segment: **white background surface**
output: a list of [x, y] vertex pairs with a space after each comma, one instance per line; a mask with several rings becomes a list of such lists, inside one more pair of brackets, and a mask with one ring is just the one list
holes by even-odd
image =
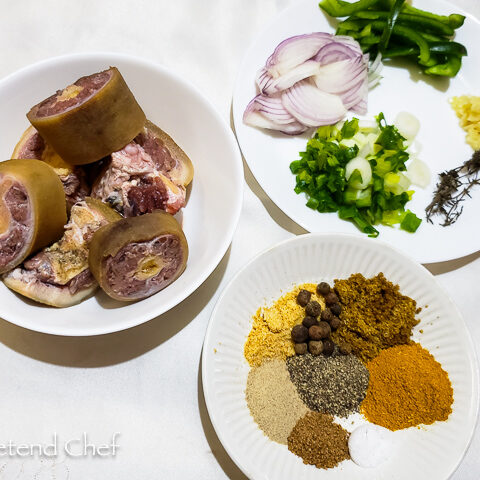
[[[231, 247], [217, 269], [200, 288], [180, 305], [168, 313], [134, 329], [110, 335], [86, 338], [63, 338], [34, 333], [0, 320], [0, 443], [50, 443], [57, 432], [59, 450], [67, 440], [79, 438], [84, 431], [95, 444], [107, 443], [117, 431], [120, 448], [115, 458], [65, 457], [60, 454], [56, 460], [0, 457], [0, 479], [54, 479], [58, 480], [75, 479], [240, 479], [245, 478], [227, 456], [213, 431], [205, 408], [199, 370], [202, 341], [211, 310], [224, 285], [246, 260], [272, 244], [303, 231], [286, 217], [268, 200], [247, 169], [243, 212]], [[241, 58], [252, 39], [279, 10], [295, 2], [291, 0], [141, 0], [134, 2], [130, 0], [41, 0], [0, 0], [0, 77], [26, 65], [48, 57], [72, 52], [108, 50], [142, 56], [158, 62], [189, 78], [213, 103], [229, 123], [233, 84]], [[460, 260], [427, 266], [450, 292], [464, 316], [476, 344], [480, 342], [479, 297], [480, 252]], [[480, 475], [480, 433], [477, 427], [476, 436], [461, 466], [452, 478], [456, 480], [477, 480]], [[480, 3], [476, 0], [455, 0], [456, 4], [480, 17]]]

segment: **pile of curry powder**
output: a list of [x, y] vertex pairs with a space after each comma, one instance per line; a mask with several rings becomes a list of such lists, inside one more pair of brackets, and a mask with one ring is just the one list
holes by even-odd
[[301, 289], [305, 289], [312, 293], [311, 301], [316, 300], [324, 307], [324, 299], [316, 294], [316, 284], [310, 283], [306, 283], [298, 286], [280, 298], [271, 306], [259, 308], [253, 317], [253, 324], [244, 347], [244, 355], [250, 366], [260, 366], [265, 359], [276, 358], [285, 360], [287, 357], [295, 355], [294, 346], [291, 337], [291, 331], [294, 326], [301, 323], [305, 315], [305, 310], [297, 303], [296, 298]]
[[352, 348], [352, 352], [356, 355], [365, 363], [376, 357], [383, 350], [393, 346], [413, 343], [410, 339], [413, 327], [420, 322], [414, 317], [419, 311], [415, 300], [401, 294], [398, 286], [388, 281], [382, 273], [367, 279], [361, 274], [353, 274], [347, 279], [334, 281], [334, 288], [342, 304], [342, 312], [340, 316], [342, 323], [339, 329], [332, 333], [332, 338], [335, 343], [339, 344], [343, 342], [348, 343]]

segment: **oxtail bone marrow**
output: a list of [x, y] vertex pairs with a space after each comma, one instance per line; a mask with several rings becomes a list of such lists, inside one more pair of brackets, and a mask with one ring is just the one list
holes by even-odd
[[53, 168], [59, 177], [62, 183], [66, 198], [68, 211], [76, 203], [84, 199], [90, 192], [85, 172], [82, 167], [77, 166], [73, 166], [64, 161], [45, 141], [32, 125], [22, 135], [12, 154], [12, 158], [23, 159], [33, 159], [42, 160]]
[[90, 269], [103, 290], [112, 298], [122, 301], [128, 301], [139, 300], [150, 296], [158, 292], [176, 280], [184, 272], [188, 256], [188, 245], [184, 233], [175, 218], [166, 212], [157, 211], [142, 216], [126, 218], [101, 228], [94, 235], [90, 244], [89, 257]]
[[69, 223], [65, 227], [65, 233], [59, 241], [26, 261], [22, 265], [3, 276], [3, 280], [7, 287], [31, 299], [41, 303], [57, 307], [66, 307], [79, 303], [94, 292], [98, 288], [98, 284], [88, 268], [88, 249], [90, 241], [96, 230], [109, 223], [120, 220], [121, 216], [107, 205], [97, 200], [88, 197], [83, 201], [79, 202], [72, 207]]
[[65, 197], [61, 182], [52, 168], [43, 162], [36, 160], [13, 159], [0, 163], [0, 275], [14, 268], [31, 254], [60, 238], [67, 219]]
[[129, 144], [119, 151], [112, 153], [111, 158], [95, 182], [92, 189], [92, 197], [97, 198], [109, 203], [122, 214], [128, 217], [142, 215], [159, 209], [171, 214], [178, 212], [186, 204], [186, 188], [193, 178], [194, 169], [191, 160], [169, 135], [151, 122], [147, 121], [141, 133]]
[[27, 118], [49, 145], [67, 162], [73, 165], [78, 165], [92, 163], [120, 149], [130, 142], [142, 129], [146, 120], [145, 115], [117, 68], [112, 68], [89, 76], [82, 77], [75, 82], [34, 106], [27, 114]]

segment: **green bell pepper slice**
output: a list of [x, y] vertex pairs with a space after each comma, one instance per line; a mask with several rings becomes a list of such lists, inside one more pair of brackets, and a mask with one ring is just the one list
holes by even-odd
[[342, 17], [351, 15], [356, 12], [367, 9], [374, 5], [378, 3], [379, 0], [360, 0], [352, 3], [341, 0], [323, 0], [319, 3], [319, 7], [323, 9], [327, 14], [333, 17]]
[[431, 75], [435, 75], [449, 77], [453, 77], [457, 74], [461, 67], [461, 61], [462, 63], [461, 57], [454, 55], [447, 57], [447, 61], [444, 63], [435, 65], [426, 69], [424, 73]]
[[437, 54], [451, 55], [462, 56], [467, 56], [467, 50], [464, 45], [457, 42], [451, 41], [446, 41], [444, 42], [440, 42], [430, 43], [430, 51]]
[[[419, 56], [418, 54], [419, 63], [423, 65], [428, 65], [431, 57], [430, 52], [430, 47], [428, 42], [423, 38], [421, 34], [417, 33], [414, 29], [407, 27], [403, 25], [396, 24], [393, 28], [392, 32], [393, 34], [403, 38], [412, 43], [415, 43], [419, 49]], [[375, 21], [372, 23], [372, 27], [377, 30], [383, 30], [386, 26], [386, 21]]]

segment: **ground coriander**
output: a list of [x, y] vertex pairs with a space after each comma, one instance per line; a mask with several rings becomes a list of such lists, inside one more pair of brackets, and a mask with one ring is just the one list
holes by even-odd
[[253, 418], [262, 430], [271, 440], [283, 444], [287, 444], [287, 438], [296, 423], [308, 410], [300, 398], [291, 380], [284, 361], [278, 359], [266, 360], [261, 366], [251, 368], [248, 376], [246, 394], [247, 405]]

